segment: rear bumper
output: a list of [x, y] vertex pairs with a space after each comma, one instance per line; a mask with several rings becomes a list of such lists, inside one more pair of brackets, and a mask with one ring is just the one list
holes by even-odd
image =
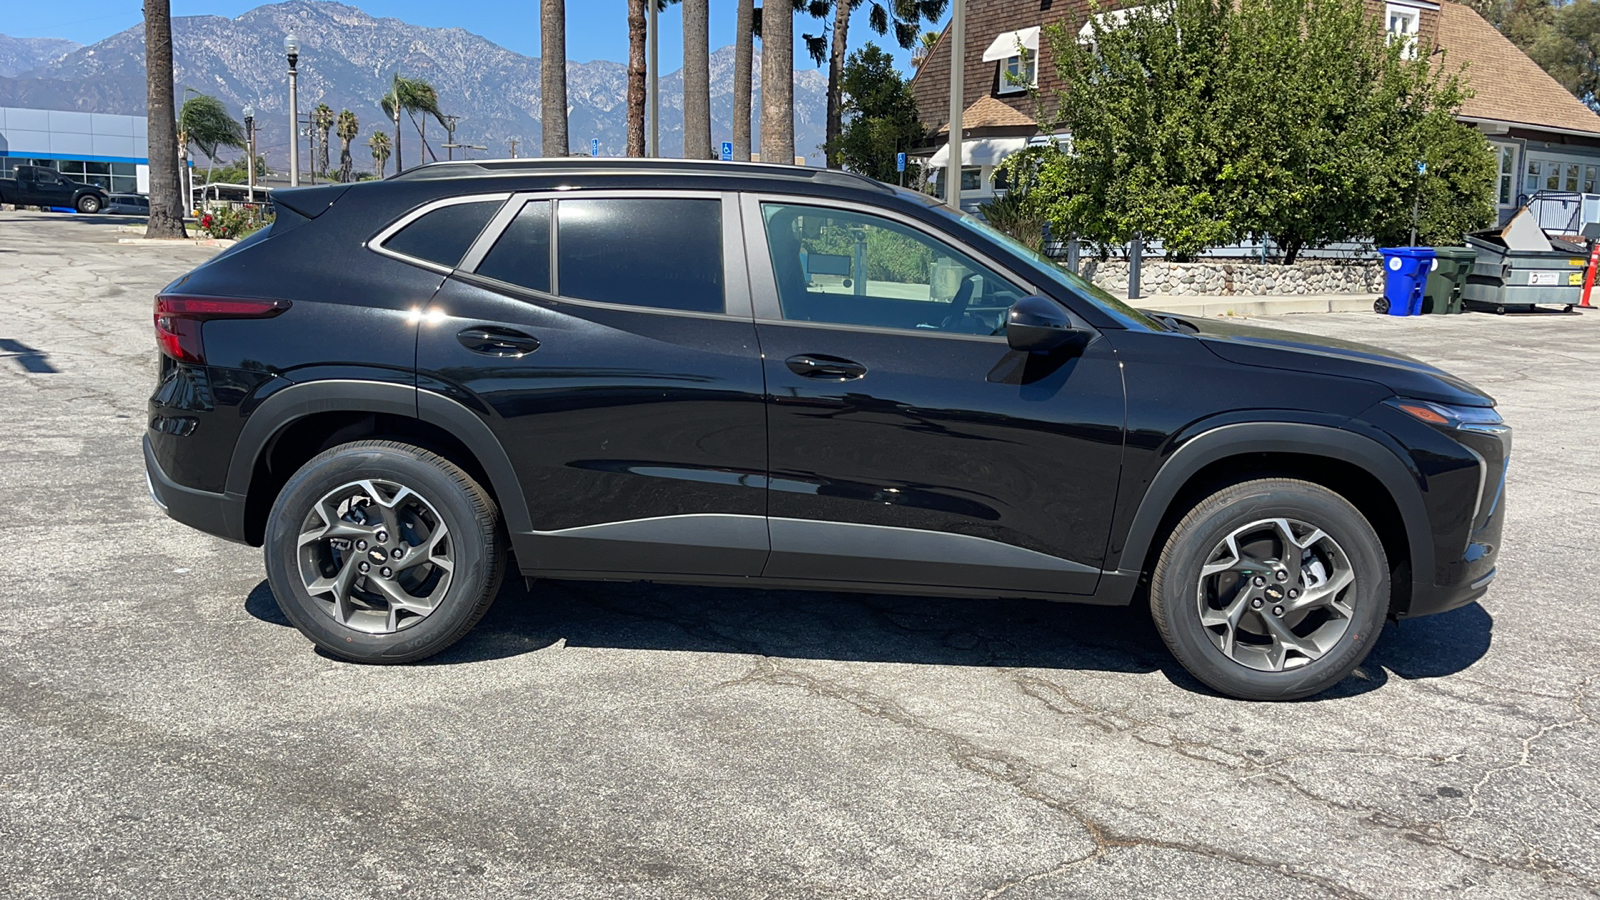
[[1490, 585], [1497, 575], [1497, 569], [1491, 569], [1487, 574], [1470, 583], [1445, 586], [1413, 581], [1411, 601], [1406, 610], [1398, 614], [1398, 618], [1415, 618], [1450, 611], [1477, 601], [1486, 594]]
[[244, 532], [245, 510], [245, 498], [197, 490], [180, 485], [169, 478], [156, 460], [150, 439], [148, 435], [142, 438], [147, 480], [153, 501], [174, 520], [202, 531], [240, 543], [247, 543]]

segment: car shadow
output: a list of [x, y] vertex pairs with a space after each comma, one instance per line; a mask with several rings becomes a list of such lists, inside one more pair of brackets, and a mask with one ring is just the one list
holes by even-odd
[[[1174, 685], [1196, 693], [1215, 693], [1186, 672], [1168, 653], [1143, 606], [1101, 607], [1030, 600], [972, 600], [909, 596], [733, 588], [709, 588], [640, 583], [539, 581], [530, 592], [521, 578], [507, 578], [490, 612], [462, 641], [421, 665], [457, 665], [518, 656], [564, 642], [566, 646], [633, 650], [752, 654], [781, 658], [952, 666], [1035, 668], [1139, 674], [1159, 671]], [[1353, 676], [1310, 700], [1324, 701], [1359, 695], [1383, 686], [1391, 674], [1408, 680], [1446, 676], [1469, 667], [1488, 652], [1493, 620], [1487, 611], [1475, 604], [1449, 613], [1385, 626], [1371, 655]], [[265, 580], [246, 597], [245, 610], [262, 621], [289, 626]]]

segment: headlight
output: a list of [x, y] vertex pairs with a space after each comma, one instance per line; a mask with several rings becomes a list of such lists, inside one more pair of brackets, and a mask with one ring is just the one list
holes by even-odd
[[1510, 430], [1501, 417], [1492, 407], [1479, 407], [1452, 406], [1426, 401], [1396, 398], [1386, 401], [1391, 406], [1425, 423], [1438, 427], [1492, 435], [1503, 435]]

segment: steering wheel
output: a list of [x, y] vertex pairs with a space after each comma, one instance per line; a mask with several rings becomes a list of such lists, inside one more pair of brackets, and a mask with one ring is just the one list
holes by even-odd
[[950, 313], [941, 325], [941, 329], [948, 330], [961, 322], [965, 316], [975, 290], [975, 275], [970, 275], [963, 278], [959, 287], [951, 302]]

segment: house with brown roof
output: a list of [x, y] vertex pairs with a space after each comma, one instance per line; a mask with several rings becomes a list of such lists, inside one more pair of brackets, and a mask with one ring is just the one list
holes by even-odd
[[[1417, 49], [1441, 53], [1451, 67], [1463, 65], [1472, 96], [1463, 103], [1459, 119], [1483, 132], [1500, 157], [1500, 175], [1495, 198], [1503, 220], [1538, 190], [1600, 194], [1600, 116], [1577, 99], [1471, 8], [1445, 0], [1366, 0], [1391, 35]], [[968, 0], [964, 58], [962, 180], [964, 205], [970, 207], [1005, 189], [993, 183], [994, 166], [1032, 141], [1045, 140], [1037, 122], [1053, 118], [1061, 84], [1043, 28], [1057, 24], [1087, 35], [1090, 12], [1088, 0]], [[935, 138], [920, 153], [942, 184], [949, 162], [948, 134], [951, 46], [948, 26], [913, 76], [912, 87], [923, 123]], [[1117, 17], [1120, 10], [1099, 15]]]

